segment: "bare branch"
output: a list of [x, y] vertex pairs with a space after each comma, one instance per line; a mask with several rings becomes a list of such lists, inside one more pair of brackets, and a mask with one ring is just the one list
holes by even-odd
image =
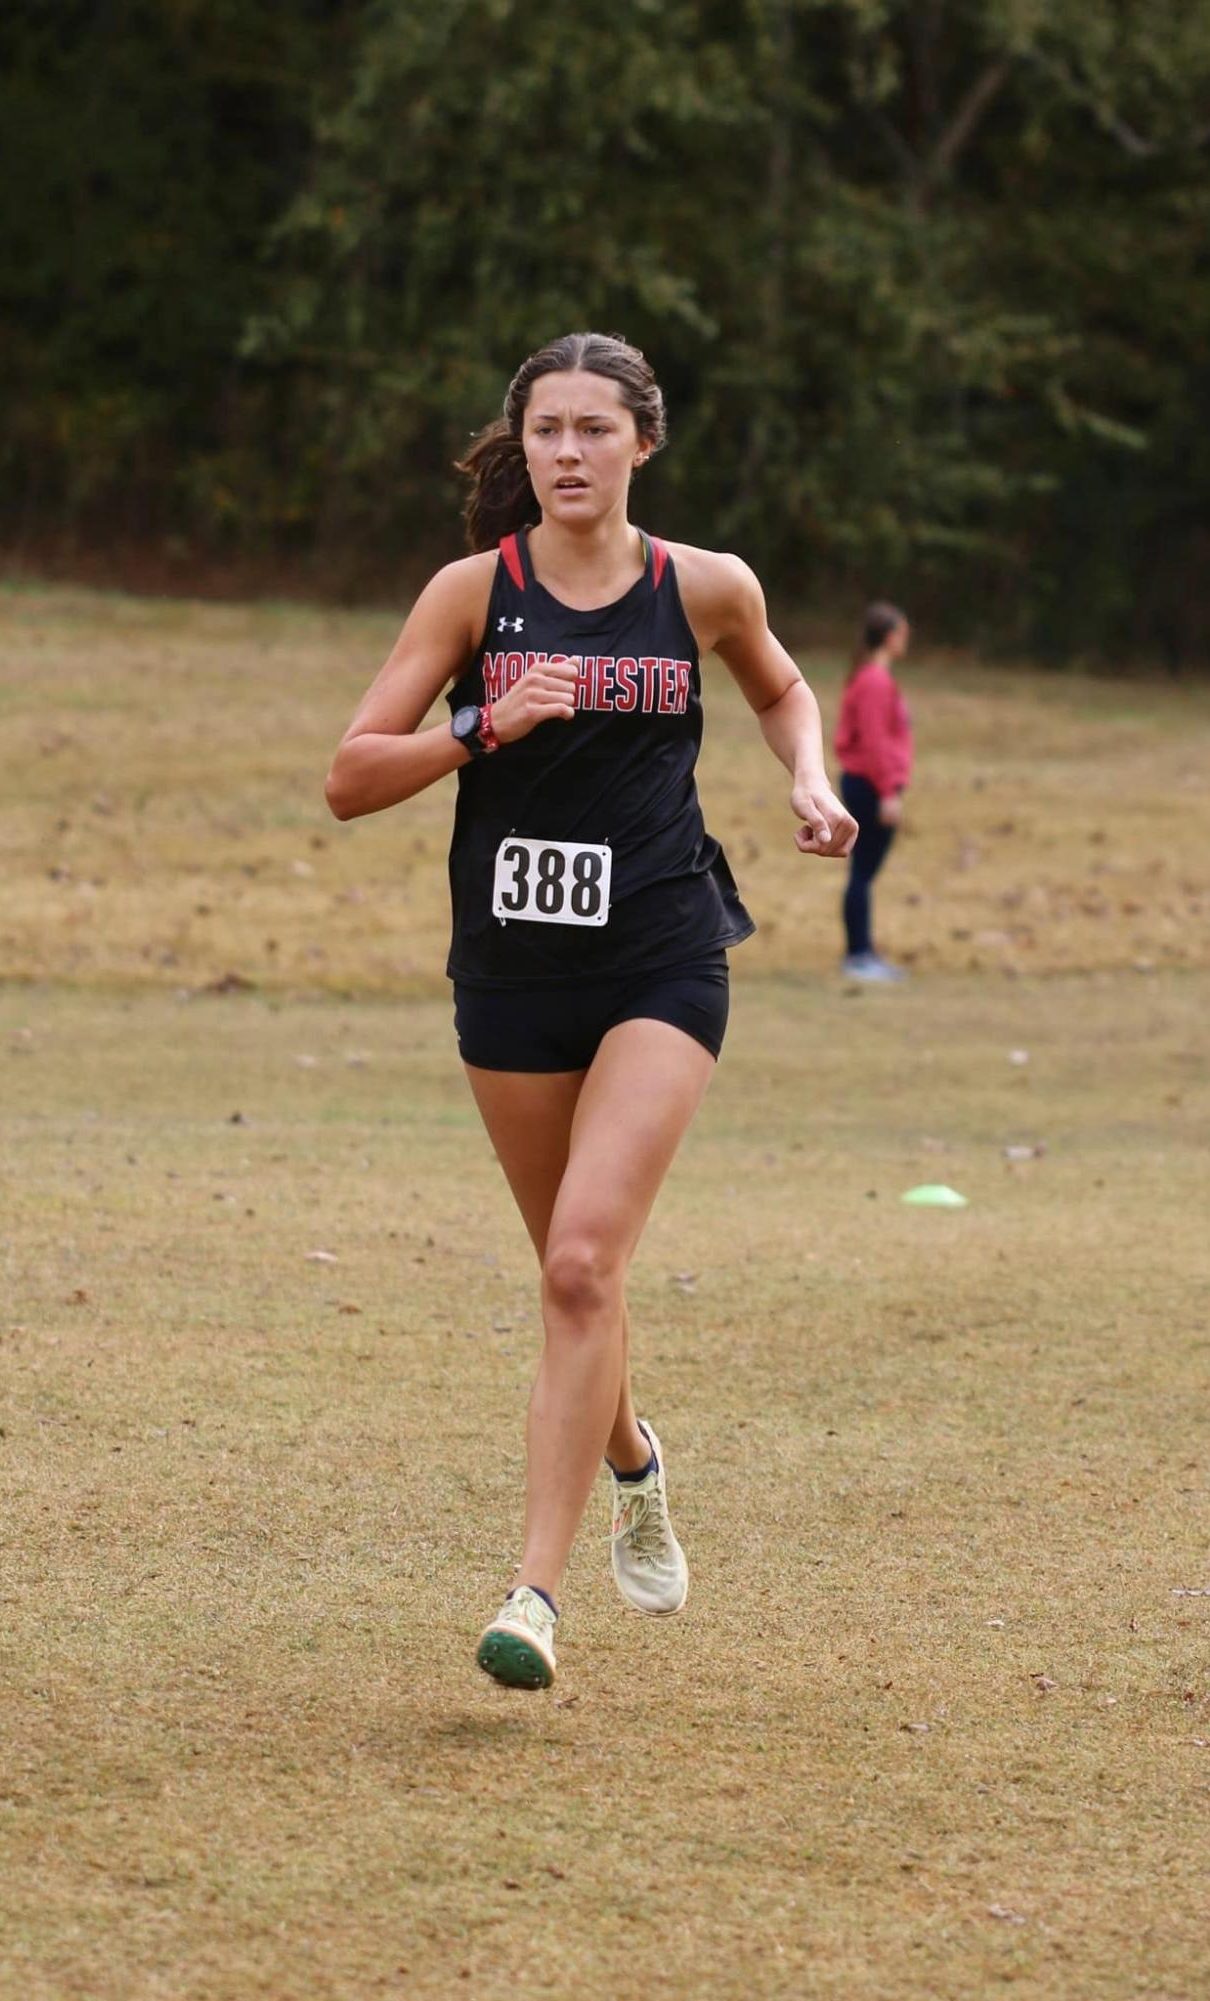
[[1138, 159], [1151, 159], [1163, 149], [1157, 142], [1145, 138], [1108, 106], [1059, 59], [1034, 49], [1026, 52], [1027, 59], [1061, 85], [1073, 100], [1089, 110], [1105, 132], [1111, 137], [1132, 157]]
[[1000, 57], [992, 62], [972, 84], [934, 149], [926, 168], [926, 180], [933, 186], [948, 175], [973, 136], [980, 122], [1012, 72], [1013, 57]]

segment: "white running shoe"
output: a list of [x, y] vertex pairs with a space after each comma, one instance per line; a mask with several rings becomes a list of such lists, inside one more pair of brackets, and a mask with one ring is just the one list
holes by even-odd
[[549, 1688], [555, 1680], [556, 1664], [553, 1640], [557, 1614], [537, 1591], [523, 1584], [509, 1594], [498, 1616], [484, 1630], [477, 1649], [477, 1663], [487, 1673], [506, 1686], [533, 1690]]
[[612, 1503], [612, 1567], [618, 1589], [629, 1604], [644, 1615], [667, 1616], [680, 1612], [686, 1601], [689, 1585], [688, 1564], [669, 1520], [664, 1463], [660, 1442], [648, 1423], [639, 1419], [639, 1427], [650, 1444], [656, 1460], [656, 1468], [638, 1481], [621, 1481], [611, 1472]]
[[876, 953], [871, 952], [859, 955], [851, 955], [844, 960], [842, 970], [846, 978], [870, 984], [900, 984], [908, 977], [904, 970], [883, 959]]

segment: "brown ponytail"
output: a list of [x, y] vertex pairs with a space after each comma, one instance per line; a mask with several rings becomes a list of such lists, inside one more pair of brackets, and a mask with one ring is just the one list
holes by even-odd
[[896, 606], [886, 601], [877, 601], [867, 606], [864, 615], [858, 644], [854, 651], [848, 678], [853, 676], [885, 642], [896, 628], [907, 623], [906, 614]]
[[504, 536], [537, 523], [541, 512], [530, 481], [521, 438], [524, 415], [533, 383], [543, 375], [585, 370], [617, 382], [623, 404], [632, 411], [639, 437], [653, 453], [666, 442], [666, 420], [662, 393], [646, 356], [617, 336], [588, 332], [561, 336], [529, 356], [513, 378], [505, 399], [504, 413], [477, 434], [464, 458], [454, 467], [471, 481], [462, 516], [472, 551], [492, 549]]
[[455, 467], [472, 482], [462, 513], [469, 546], [473, 552], [494, 548], [504, 536], [537, 522], [541, 513], [530, 481], [521, 439], [511, 432], [506, 417], [494, 419], [477, 434], [465, 456]]

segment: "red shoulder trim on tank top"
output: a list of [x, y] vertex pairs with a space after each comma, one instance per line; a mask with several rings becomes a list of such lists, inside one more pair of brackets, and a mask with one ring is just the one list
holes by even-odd
[[513, 582], [518, 589], [525, 590], [525, 580], [523, 567], [518, 545], [518, 538], [515, 532], [503, 538], [499, 545], [499, 552]]
[[668, 560], [668, 550], [666, 545], [656, 537], [650, 537], [653, 560], [653, 588], [658, 589]]

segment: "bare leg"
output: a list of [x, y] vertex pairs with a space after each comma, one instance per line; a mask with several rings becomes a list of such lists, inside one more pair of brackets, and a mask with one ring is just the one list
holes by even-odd
[[699, 1044], [668, 1024], [640, 1019], [621, 1024], [605, 1038], [589, 1072], [552, 1076], [468, 1070], [472, 1089], [543, 1264], [543, 1306], [546, 1340], [529, 1412], [526, 1527], [520, 1578], [554, 1595], [604, 1451], [625, 1471], [644, 1464], [648, 1447], [635, 1422], [626, 1379], [626, 1329], [623, 1290], [627, 1264], [668, 1167], [714, 1071], [714, 1059]]
[[[573, 1118], [586, 1073], [503, 1073], [466, 1066], [468, 1080], [509, 1186], [541, 1262], [544, 1258], [551, 1217], [568, 1161]], [[622, 1471], [638, 1470], [648, 1462], [649, 1447], [637, 1424], [629, 1376], [630, 1334], [628, 1315], [623, 1306], [623, 1364], [617, 1406], [606, 1449], [608, 1461]]]
[[[584, 1080], [572, 1121], [567, 1164], [550, 1219], [543, 1263], [543, 1304], [546, 1340], [529, 1411], [526, 1527], [521, 1579], [555, 1594], [604, 1451], [617, 1427], [625, 1367], [624, 1283], [628, 1264], [656, 1195], [715, 1068], [711, 1054], [681, 1031], [659, 1021], [637, 1020], [621, 1024], [606, 1037]], [[636, 1431], [628, 1458], [640, 1465], [647, 1454]]]
[[630, 1378], [630, 1327], [628, 1309], [623, 1301], [622, 1313], [623, 1363], [618, 1405], [604, 1454], [612, 1467], [621, 1472], [637, 1472], [647, 1465], [650, 1455], [650, 1448], [644, 1435], [639, 1431]]

